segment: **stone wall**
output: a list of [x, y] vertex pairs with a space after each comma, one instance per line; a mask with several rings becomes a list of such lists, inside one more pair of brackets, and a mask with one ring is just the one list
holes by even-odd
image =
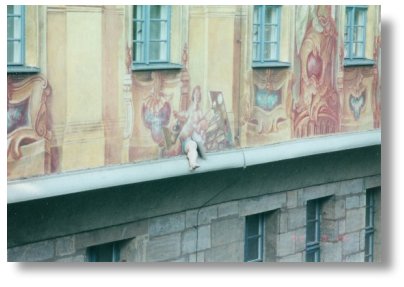
[[[365, 213], [366, 197], [366, 189], [380, 186], [380, 175], [326, 184], [254, 197], [241, 200], [232, 201], [133, 222], [102, 229], [84, 232], [54, 239], [37, 242], [8, 249], [8, 261], [49, 261], [82, 262], [87, 260], [87, 247], [111, 242], [120, 241], [120, 261], [130, 262], [242, 262], [244, 258], [244, 240], [245, 216], [260, 213], [266, 213], [266, 238], [264, 260], [282, 262], [303, 262], [305, 258], [306, 214], [306, 204], [309, 199], [325, 198], [322, 204], [321, 235], [321, 262], [364, 262]], [[381, 247], [375, 249], [375, 258], [380, 258]], [[378, 227], [376, 222], [376, 236], [378, 236]]]

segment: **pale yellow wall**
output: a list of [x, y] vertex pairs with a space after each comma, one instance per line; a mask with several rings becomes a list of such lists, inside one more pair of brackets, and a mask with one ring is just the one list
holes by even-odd
[[39, 48], [38, 44], [39, 34], [38, 32], [39, 28], [39, 21], [38, 14], [39, 6], [25, 6], [26, 11], [25, 28], [26, 37], [25, 46], [26, 44], [25, 55], [25, 65], [30, 66], [39, 67], [39, 53], [38, 55]]

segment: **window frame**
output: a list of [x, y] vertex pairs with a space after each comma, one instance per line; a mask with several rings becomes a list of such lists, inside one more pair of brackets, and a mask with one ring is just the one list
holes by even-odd
[[[263, 262], [264, 252], [264, 228], [265, 230], [264, 223], [264, 214], [260, 213], [262, 214], [256, 214], [250, 215], [245, 217], [245, 226], [244, 247], [244, 262]], [[255, 239], [258, 238], [258, 257], [255, 259], [248, 259], [247, 256], [250, 247], [249, 246], [249, 240], [254, 239]], [[258, 234], [250, 235], [248, 235], [248, 227], [247, 225], [248, 219], [254, 218], [252, 217], [257, 217], [258, 221]]]
[[[133, 12], [131, 17], [132, 25], [132, 55], [132, 71], [154, 70], [158, 70], [162, 69], [166, 70], [181, 69], [183, 65], [171, 63], [171, 25], [172, 7], [169, 5], [157, 5], [160, 6], [165, 6], [167, 9], [167, 19], [157, 18], [159, 19], [151, 19], [150, 16], [151, 5], [135, 5], [131, 7]], [[166, 51], [165, 60], [150, 60], [150, 44], [153, 42], [166, 42]], [[166, 31], [165, 39], [160, 38], [159, 40], [151, 39], [150, 30], [151, 22], [156, 22], [159, 21], [166, 21], [167, 33]], [[135, 31], [134, 31], [136, 22], [143, 22], [142, 30], [144, 30], [141, 41], [134, 38]], [[136, 60], [136, 55], [135, 51], [136, 43], [143, 43], [143, 47], [142, 50], [143, 56], [141, 60]], [[139, 6], [142, 11], [142, 18], [136, 18], [136, 15], [135, 11]]]
[[[344, 67], [355, 66], [370, 66], [374, 65], [374, 61], [366, 58], [366, 49], [367, 39], [366, 35], [367, 31], [368, 6], [364, 5], [349, 5], [345, 7], [344, 14], [348, 19], [348, 23], [344, 24]], [[355, 27], [354, 23], [355, 17], [355, 10], [361, 10], [365, 11], [364, 22], [362, 26], [363, 28], [363, 40], [361, 41], [363, 44], [362, 51], [360, 56], [353, 56], [353, 46], [354, 42], [353, 35], [353, 31]], [[346, 55], [345, 50], [345, 46], [348, 42], [348, 55]], [[348, 41], [345, 36], [345, 30], [348, 29], [347, 35], [349, 35]]]
[[[88, 263], [89, 262], [119, 262], [120, 260], [120, 241], [116, 242], [111, 242], [93, 246], [88, 247], [87, 252]], [[96, 251], [98, 248], [107, 246], [110, 245], [111, 245], [112, 249], [112, 253], [111, 256], [112, 260], [110, 261], [101, 261], [97, 259]]]
[[[9, 38], [8, 32], [7, 35], [7, 43], [10, 41], [14, 42], [16, 41], [20, 41], [21, 45], [20, 46], [20, 56], [19, 54], [20, 61], [19, 63], [15, 62], [8, 62], [8, 48], [7, 51], [7, 66], [14, 67], [20, 67], [25, 65], [25, 13], [25, 5], [7, 5], [15, 7], [18, 6], [20, 7], [21, 14], [8, 14], [8, 10], [7, 13], [7, 21], [9, 17], [10, 18], [20, 18], [20, 39], [14, 38], [15, 37]], [[8, 25], [8, 20], [7, 23]]]
[[[307, 201], [306, 212], [306, 255], [305, 262], [320, 262], [321, 254], [320, 249], [321, 229], [321, 199], [315, 199]], [[314, 223], [314, 241], [308, 241], [308, 227], [309, 223]], [[309, 208], [309, 203], [310, 205], [314, 204], [314, 211], [315, 216], [314, 219], [309, 219], [308, 216], [309, 213], [308, 210], [311, 206]], [[314, 253], [314, 261], [308, 261], [308, 254], [311, 254]]]
[[[275, 68], [290, 67], [290, 63], [280, 61], [281, 28], [282, 5], [253, 5], [252, 33], [252, 37], [251, 41], [252, 47], [251, 51], [252, 55], [252, 68], [266, 68], [270, 67]], [[264, 36], [265, 32], [265, 25], [275, 25], [277, 28], [277, 38], [275, 42], [271, 41], [266, 41]], [[275, 59], [265, 59], [264, 54], [264, 49], [266, 44], [273, 44], [274, 42], [276, 45], [276, 55]], [[276, 19], [275, 24], [267, 23], [265, 21], [265, 14], [266, 8], [276, 9]], [[254, 58], [253, 55], [254, 45], [258, 45], [259, 54], [257, 58]], [[254, 42], [254, 28], [256, 25], [258, 28], [258, 40]], [[255, 22], [254, 15], [256, 9], [258, 9], [258, 22]]]
[[370, 189], [366, 191], [366, 205], [365, 228], [365, 259], [364, 257], [365, 262], [373, 262], [374, 260], [374, 254], [375, 220], [375, 212], [376, 214], [375, 205], [375, 191], [374, 189]]

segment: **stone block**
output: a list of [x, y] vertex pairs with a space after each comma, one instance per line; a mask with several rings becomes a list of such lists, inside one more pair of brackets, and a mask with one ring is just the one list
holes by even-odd
[[199, 225], [210, 224], [210, 223], [212, 220], [217, 218], [217, 205], [212, 206], [206, 207], [205, 207], [199, 210], [199, 213], [197, 213], [197, 224]]
[[206, 225], [198, 227], [198, 240], [197, 249], [198, 251], [210, 248], [211, 246], [211, 226], [209, 225]]
[[205, 262], [205, 253], [203, 252], [198, 252], [196, 253], [190, 254], [189, 257], [189, 262], [193, 262], [193, 263], [197, 262], [198, 263]]
[[212, 247], [214, 247], [230, 243], [236, 241], [244, 241], [244, 228], [245, 224], [244, 222], [244, 218], [231, 218], [229, 219], [224, 219], [213, 221], [211, 225], [212, 239]]
[[159, 236], [172, 233], [181, 231], [185, 229], [185, 213], [175, 213], [177, 214], [173, 214], [159, 217], [150, 219], [149, 224], [149, 235], [150, 237], [155, 236]]
[[218, 207], [218, 218], [223, 217], [235, 215], [238, 215], [238, 201], [231, 201], [233, 202], [229, 202], [221, 204]]
[[288, 230], [288, 213], [286, 209], [281, 209], [281, 211], [279, 215], [279, 233], [286, 233]]
[[376, 176], [366, 177], [365, 180], [365, 188], [367, 189], [381, 186], [381, 176], [379, 175], [374, 175]]
[[347, 255], [355, 253], [358, 253], [360, 250], [359, 246], [360, 240], [360, 232], [355, 232], [353, 233], [345, 234], [342, 241], [343, 245], [343, 255]]
[[70, 256], [67, 257], [59, 258], [56, 260], [56, 262], [67, 263], [86, 262], [86, 256], [82, 254], [78, 255]]
[[141, 221], [134, 222], [127, 224], [119, 225], [115, 226], [92, 231], [80, 233], [75, 235], [75, 246], [76, 250], [77, 250], [91, 246], [122, 240], [132, 238], [144, 234], [148, 233], [148, 223], [146, 219]]
[[277, 261], [278, 262], [282, 262], [286, 263], [288, 262], [292, 263], [299, 262], [304, 262], [303, 252], [300, 252], [295, 254], [282, 257], [279, 257]]
[[281, 207], [286, 204], [286, 193], [286, 192], [269, 195], [267, 195], [255, 198], [242, 200], [239, 203], [239, 212], [241, 216], [245, 216], [254, 214], [261, 213], [277, 209]]
[[322, 242], [321, 245], [321, 261], [324, 262], [342, 262], [342, 243], [343, 242], [340, 241], [336, 242]]
[[345, 262], [364, 262], [364, 252], [360, 252], [358, 253], [352, 254], [345, 257]]
[[[244, 247], [243, 242], [239, 241], [237, 241], [228, 244], [206, 250], [204, 255], [205, 257], [205, 262], [243, 262]], [[198, 252], [198, 256], [199, 258], [199, 254]]]
[[56, 256], [64, 256], [73, 254], [75, 251], [75, 245], [74, 240], [75, 242], [75, 237], [73, 236], [69, 236], [65, 237], [59, 238], [55, 240], [55, 250]]
[[193, 227], [197, 225], [197, 216], [198, 210], [196, 209], [192, 210], [185, 211], [187, 212], [185, 214], [186, 218], [186, 228], [188, 228]]
[[295, 253], [295, 242], [297, 238], [296, 237], [296, 233], [297, 232], [293, 231], [292, 232], [282, 233], [284, 234], [279, 234], [278, 238], [277, 247], [277, 256], [280, 257], [293, 254]]
[[306, 228], [301, 228], [295, 231], [295, 251], [297, 252], [304, 251], [306, 247]]
[[148, 262], [165, 261], [169, 260], [176, 259], [180, 256], [181, 252], [181, 233], [173, 233], [175, 234], [166, 235], [150, 239], [147, 245], [147, 255], [146, 257]]
[[364, 228], [365, 228], [365, 208], [360, 208], [356, 209], [347, 210], [346, 213], [345, 231], [348, 233], [355, 231], [358, 231]]
[[361, 178], [357, 179], [355, 179], [341, 182], [340, 190], [338, 191], [338, 195], [346, 195], [359, 193], [363, 192], [364, 188], [364, 180]]
[[190, 253], [195, 252], [196, 248], [196, 243], [197, 233], [196, 229], [192, 228], [193, 229], [189, 229], [183, 232], [182, 237], [182, 254], [186, 254]]
[[7, 250], [7, 258], [8, 262], [24, 262], [47, 261], [53, 261], [51, 260], [55, 255], [55, 242], [52, 240], [46, 240], [48, 241], [43, 241], [26, 245], [11, 248]]
[[298, 228], [304, 227], [306, 224], [306, 208], [302, 207], [298, 208], [296, 208], [288, 210], [288, 231], [294, 230]]
[[335, 183], [332, 183], [315, 186], [308, 187], [303, 189], [303, 195], [304, 201], [306, 201], [324, 197], [334, 195], [338, 192], [340, 185], [339, 181]]
[[360, 197], [358, 196], [350, 196], [346, 198], [346, 209], [349, 209], [356, 208], [360, 207]]
[[335, 201], [334, 212], [335, 219], [339, 219], [344, 218], [346, 214], [344, 213], [346, 212], [345, 205], [345, 199], [338, 199]]
[[297, 207], [298, 201], [298, 191], [296, 190], [292, 191], [288, 191], [287, 193], [287, 197], [286, 206], [288, 209]]
[[346, 232], [345, 229], [345, 220], [339, 220], [338, 223], [338, 230], [339, 236], [341, 236]]

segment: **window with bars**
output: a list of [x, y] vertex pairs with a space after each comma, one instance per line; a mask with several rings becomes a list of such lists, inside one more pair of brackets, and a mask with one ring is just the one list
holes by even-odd
[[24, 65], [25, 43], [25, 28], [24, 30], [25, 22], [25, 7], [21, 5], [7, 5], [7, 65]]
[[245, 240], [244, 261], [247, 262], [263, 262], [263, 254], [264, 220], [264, 214], [257, 214], [251, 215], [246, 217], [245, 228]]
[[134, 65], [138, 64], [169, 63], [170, 47], [170, 19], [171, 11], [170, 6], [158, 5], [139, 5], [137, 6], [133, 6], [133, 61]]
[[365, 262], [373, 262], [374, 258], [374, 252], [375, 230], [375, 190], [371, 189], [366, 191], [366, 203], [365, 236]]
[[253, 45], [252, 54], [253, 62], [258, 63], [262, 63], [274, 61], [279, 61], [279, 54], [280, 32], [280, 28], [281, 6], [258, 5], [260, 6], [254, 6], [253, 19]]
[[314, 199], [316, 200], [311, 200], [307, 202], [307, 206], [306, 239], [306, 262], [320, 262], [320, 234], [321, 212], [321, 199]]

